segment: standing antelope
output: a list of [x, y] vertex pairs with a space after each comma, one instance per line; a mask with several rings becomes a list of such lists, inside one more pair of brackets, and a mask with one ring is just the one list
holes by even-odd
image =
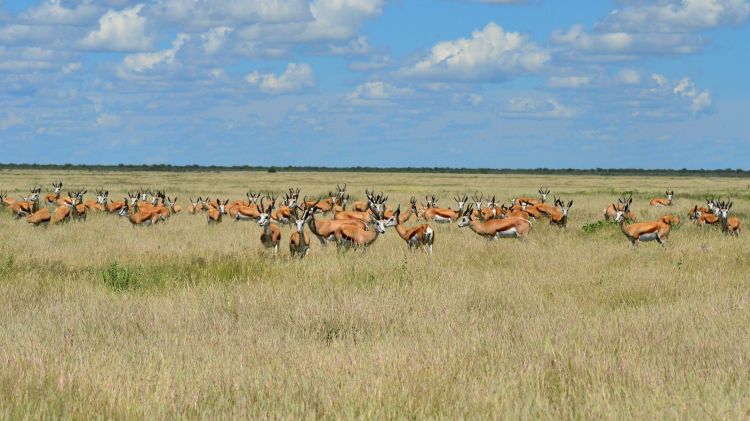
[[568, 218], [568, 213], [573, 204], [572, 200], [567, 203], [567, 205], [560, 199], [556, 199], [555, 202], [556, 206], [559, 206], [560, 210], [559, 211], [555, 208], [554, 212], [549, 214], [550, 220], [550, 225], [555, 225], [561, 228], [565, 228], [567, 224]]
[[461, 217], [465, 203], [468, 199], [468, 196], [460, 197], [453, 197], [457, 204], [458, 209], [456, 210], [433, 207], [427, 208], [422, 215], [424, 219], [438, 223], [451, 223], [456, 221]]
[[[626, 198], [622, 198], [618, 199], [618, 204], [611, 204], [606, 208], [602, 211], [605, 221], [614, 220], [616, 216], [617, 212], [623, 210], [626, 203], [631, 205], [632, 201], [632, 197]], [[626, 220], [631, 223], [636, 221], [635, 216], [633, 211], [629, 207], [629, 211], [625, 215]]]
[[631, 247], [637, 247], [639, 242], [656, 241], [663, 246], [667, 241], [671, 228], [670, 224], [661, 221], [633, 223], [625, 226], [625, 216], [629, 209], [629, 203], [626, 203], [623, 210], [618, 210], [615, 219], [621, 230], [631, 243]]
[[666, 191], [667, 198], [655, 198], [650, 201], [650, 206], [660, 207], [664, 206], [664, 207], [672, 205], [674, 192], [673, 190], [671, 191]]
[[353, 225], [341, 225], [336, 231], [335, 236], [339, 245], [347, 248], [354, 247], [366, 247], [372, 245], [377, 239], [380, 234], [385, 234], [385, 220], [373, 214], [370, 214], [371, 222], [375, 223], [374, 230], [367, 230], [361, 227]]
[[395, 228], [400, 237], [406, 242], [410, 250], [418, 248], [422, 248], [427, 254], [431, 255], [434, 241], [434, 230], [430, 225], [426, 224], [421, 225], [411, 228], [404, 227], [400, 215], [400, 205], [389, 220], [389, 226], [395, 226]]
[[739, 218], [735, 217], [728, 218], [729, 212], [733, 205], [731, 198], [728, 203], [724, 202], [718, 202], [719, 216], [721, 220], [723, 234], [739, 235], [741, 231], [741, 223]]
[[295, 206], [293, 213], [295, 220], [295, 231], [290, 236], [290, 252], [293, 257], [297, 257], [304, 258], [309, 251], [310, 245], [310, 236], [307, 235], [304, 230], [304, 226], [311, 214], [312, 208], [307, 208], [303, 210], [301, 216], [299, 212], [303, 209], [298, 206]]
[[225, 207], [229, 200], [228, 199], [223, 202], [217, 198], [216, 201], [216, 207], [211, 207], [208, 211], [207, 217], [207, 221], [209, 224], [216, 223], [222, 223], [222, 216], [227, 213]]
[[307, 222], [311, 232], [319, 241], [322, 246], [326, 246], [326, 241], [336, 241], [336, 232], [342, 225], [350, 225], [360, 227], [366, 229], [365, 223], [357, 219], [333, 220], [317, 220], [314, 215], [318, 210], [317, 206], [319, 202], [314, 202], [305, 209], [310, 209], [310, 213]]
[[472, 215], [472, 205], [470, 204], [467, 210], [463, 214], [458, 226], [461, 228], [468, 226], [477, 234], [488, 239], [508, 238], [511, 237], [522, 240], [530, 233], [532, 226], [530, 221], [526, 219], [514, 217], [509, 217], [502, 219], [493, 219], [485, 221], [474, 219]]
[[548, 194], [550, 193], [550, 188], [538, 188], [538, 192], [540, 195], [540, 199], [533, 198], [527, 197], [518, 197], [513, 200], [512, 205], [518, 205], [524, 202], [529, 203], [527, 204], [535, 205], [546, 202]]
[[266, 249], [273, 248], [273, 252], [277, 254], [281, 238], [281, 229], [275, 224], [271, 224], [271, 217], [275, 204], [275, 199], [273, 199], [266, 209], [263, 205], [263, 200], [262, 198], [260, 203], [261, 213], [258, 219], [258, 223], [263, 229], [260, 238], [262, 244]]

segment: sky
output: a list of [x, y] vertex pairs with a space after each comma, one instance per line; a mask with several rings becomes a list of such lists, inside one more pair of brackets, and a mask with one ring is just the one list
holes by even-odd
[[750, 168], [750, 52], [750, 0], [46, 0], [0, 0], [0, 162], [24, 163], [378, 166], [524, 168]]

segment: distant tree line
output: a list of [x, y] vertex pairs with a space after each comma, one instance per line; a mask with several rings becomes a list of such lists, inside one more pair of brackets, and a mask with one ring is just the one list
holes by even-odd
[[155, 164], [149, 165], [133, 165], [129, 164], [107, 165], [42, 164], [10, 163], [4, 164], [0, 162], [0, 170], [73, 170], [96, 171], [143, 171], [166, 172], [185, 172], [252, 171], [273, 173], [280, 172], [352, 172], [375, 173], [434, 173], [457, 174], [517, 174], [540, 175], [585, 175], [616, 176], [628, 175], [639, 176], [707, 176], [730, 177], [750, 177], [750, 171], [739, 169], [720, 169], [708, 170], [700, 169], [694, 170], [684, 169], [648, 169], [626, 168], [611, 169], [603, 168], [582, 169], [564, 168], [536, 168], [514, 169], [471, 168], [435, 167], [370, 167], [366, 166], [342, 167], [302, 166], [216, 166]]

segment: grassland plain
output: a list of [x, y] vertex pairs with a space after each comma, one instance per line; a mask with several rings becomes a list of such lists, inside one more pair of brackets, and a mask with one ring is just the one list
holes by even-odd
[[288, 173], [139, 173], [0, 170], [0, 187], [14, 197], [36, 185], [63, 179], [66, 187], [107, 187], [113, 200], [142, 185], [165, 189], [185, 206], [190, 195], [241, 199], [247, 190], [280, 192], [291, 185], [314, 197], [346, 182], [354, 200], [367, 187], [388, 193], [390, 205], [435, 193], [447, 207], [456, 193], [494, 193], [502, 201], [547, 185], [555, 195], [574, 200], [569, 228], [562, 230], [537, 222], [528, 241], [488, 241], [454, 225], [436, 225], [435, 255], [409, 254], [403, 241], [391, 230], [366, 251], [342, 253], [316, 244], [303, 262], [289, 258], [286, 226], [279, 257], [261, 251], [258, 224], [228, 221], [209, 227], [204, 216], [181, 214], [156, 227], [136, 228], [113, 215], [91, 214], [86, 222], [36, 229], [0, 210], [0, 415], [4, 418], [235, 418], [489, 418], [603, 419], [706, 418], [734, 419], [750, 417], [750, 237], [725, 238], [717, 228], [700, 228], [685, 222], [673, 232], [665, 249], [651, 242], [633, 251], [615, 225], [586, 233], [581, 226], [601, 218], [601, 211], [623, 191], [633, 191], [637, 218], [647, 220], [668, 212], [647, 207], [650, 197], [675, 189], [673, 212], [684, 218], [689, 207], [711, 195], [732, 196], [736, 215], [750, 223], [750, 198], [747, 180], [733, 178], [546, 176]]

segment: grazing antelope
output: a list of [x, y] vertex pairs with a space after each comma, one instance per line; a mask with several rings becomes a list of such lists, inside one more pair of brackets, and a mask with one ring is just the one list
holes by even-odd
[[560, 210], [555, 209], [552, 213], [549, 214], [550, 220], [550, 225], [555, 225], [561, 228], [565, 228], [567, 224], [569, 210], [573, 204], [572, 200], [567, 203], [567, 205], [560, 199], [555, 198], [555, 202], [556, 206], [559, 206]]
[[353, 225], [341, 225], [336, 231], [335, 236], [338, 242], [338, 245], [347, 248], [355, 247], [362, 248], [372, 245], [377, 239], [380, 234], [385, 234], [385, 226], [386, 220], [371, 213], [370, 215], [371, 221], [375, 225], [373, 230], [367, 230], [361, 227]]
[[[304, 258], [309, 251], [310, 245], [310, 236], [307, 235], [304, 230], [304, 226], [311, 214], [312, 208], [303, 209], [298, 206], [295, 206], [293, 213], [295, 220], [295, 231], [290, 236], [290, 252], [293, 257], [297, 257]], [[302, 214], [300, 215], [300, 210], [302, 210]]]
[[623, 210], [618, 210], [615, 219], [623, 233], [630, 242], [632, 247], [637, 247], [640, 242], [656, 241], [663, 246], [667, 241], [671, 229], [671, 225], [662, 221], [633, 223], [625, 226], [625, 216], [629, 209], [629, 203], [626, 203]]
[[434, 230], [430, 225], [424, 224], [411, 228], [404, 227], [401, 217], [400, 205], [389, 220], [389, 226], [395, 226], [395, 228], [400, 237], [406, 242], [410, 250], [413, 250], [417, 248], [422, 248], [427, 254], [431, 255], [434, 241]]
[[53, 193], [46, 195], [45, 199], [48, 204], [53, 204], [57, 202], [60, 197], [62, 187], [63, 183], [61, 181], [55, 182], [52, 183], [53, 187]]
[[668, 214], [663, 216], [660, 219], [661, 222], [671, 225], [672, 227], [680, 225], [681, 221], [680, 217], [675, 215]]
[[48, 208], [43, 208], [27, 216], [26, 219], [27, 222], [36, 226], [43, 225], [47, 225], [50, 221], [52, 216]]
[[521, 240], [525, 238], [530, 232], [532, 227], [531, 222], [527, 219], [513, 217], [509, 217], [502, 219], [493, 219], [484, 221], [472, 218], [472, 204], [470, 204], [467, 210], [463, 212], [462, 217], [458, 225], [461, 228], [468, 226], [477, 234], [488, 239], [508, 238], [512, 237]]
[[228, 199], [223, 202], [217, 198], [215, 202], [217, 206], [213, 206], [208, 209], [207, 221], [209, 224], [214, 223], [221, 223], [223, 215], [227, 213], [225, 207], [229, 200]]
[[664, 207], [672, 205], [674, 192], [673, 190], [671, 191], [666, 191], [667, 198], [653, 198], [650, 202], [650, 206], [660, 207], [664, 206]]
[[725, 234], [735, 235], [739, 235], [741, 231], [741, 223], [739, 218], [735, 217], [728, 217], [730, 211], [734, 203], [729, 199], [728, 203], [724, 202], [720, 202], [717, 204], [719, 209], [719, 216], [721, 220], [722, 228], [722, 232]]
[[260, 238], [262, 244], [266, 249], [273, 248], [273, 252], [277, 254], [281, 238], [281, 229], [275, 224], [271, 224], [271, 217], [275, 204], [275, 197], [268, 206], [266, 209], [263, 205], [263, 198], [260, 203], [261, 213], [257, 223], [263, 228]]
[[462, 215], [464, 206], [469, 196], [460, 197], [453, 197], [457, 204], [458, 209], [456, 210], [433, 207], [427, 208], [422, 215], [424, 219], [438, 223], [451, 223], [457, 221]]
[[539, 199], [527, 197], [520, 197], [516, 198], [512, 201], [512, 205], [518, 205], [524, 202], [529, 203], [527, 204], [535, 205], [546, 202], [548, 194], [550, 193], [550, 188], [539, 188], [537, 192], [541, 195]]
[[336, 232], [342, 225], [350, 225], [360, 227], [366, 230], [366, 224], [358, 219], [334, 220], [317, 220], [314, 214], [319, 210], [317, 206], [319, 202], [313, 202], [305, 209], [310, 209], [310, 213], [307, 222], [311, 232], [319, 241], [322, 246], [326, 246], [326, 241], [336, 241]]

